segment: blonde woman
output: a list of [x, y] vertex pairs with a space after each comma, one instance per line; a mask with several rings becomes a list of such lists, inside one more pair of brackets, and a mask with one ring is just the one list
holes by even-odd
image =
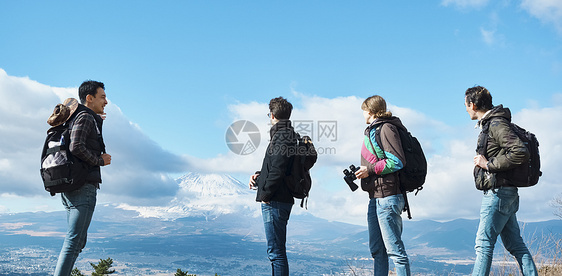
[[[357, 178], [361, 180], [361, 186], [364, 191], [368, 192], [370, 200], [368, 210], [369, 243], [371, 254], [374, 259], [374, 275], [389, 275], [389, 258], [393, 260], [397, 275], [410, 275], [410, 269], [408, 257], [401, 237], [403, 228], [401, 214], [405, 206], [405, 201], [400, 188], [397, 172], [404, 167], [405, 158], [398, 131], [399, 127], [405, 129], [399, 118], [392, 116], [391, 112], [387, 110], [385, 100], [380, 96], [376, 95], [368, 98], [362, 104], [363, 113], [367, 126], [361, 152], [361, 167], [356, 173]], [[375, 137], [378, 132], [380, 137]]]

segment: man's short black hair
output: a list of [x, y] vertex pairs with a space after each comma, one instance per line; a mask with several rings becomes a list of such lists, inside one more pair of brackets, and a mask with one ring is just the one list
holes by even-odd
[[282, 97], [278, 97], [278, 98], [271, 99], [269, 106], [270, 111], [276, 119], [289, 119], [293, 108], [292, 104]]
[[479, 86], [473, 86], [475, 87], [468, 88], [465, 93], [466, 98], [465, 99], [467, 104], [472, 102], [476, 106], [476, 110], [485, 111], [489, 110], [493, 108], [492, 97], [489, 91], [485, 87]]
[[87, 80], [82, 83], [79, 88], [79, 97], [82, 104], [85, 104], [87, 95], [91, 95], [95, 97], [98, 88], [101, 88], [105, 90], [104, 83], [96, 81], [91, 80]]

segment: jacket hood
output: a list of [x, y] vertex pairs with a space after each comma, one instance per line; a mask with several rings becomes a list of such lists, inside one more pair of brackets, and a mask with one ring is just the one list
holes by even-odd
[[390, 123], [397, 127], [397, 128], [402, 129], [407, 132], [406, 128], [398, 117], [394, 116], [386, 118], [376, 118], [367, 128], [364, 135], [368, 135], [369, 131], [372, 129], [377, 127], [382, 124], [386, 123]]
[[496, 106], [489, 111], [480, 121], [480, 125], [481, 124], [493, 118], [502, 117], [506, 119], [510, 122], [511, 122], [511, 117], [512, 119], [511, 113], [509, 108], [504, 108], [501, 104], [497, 106]]

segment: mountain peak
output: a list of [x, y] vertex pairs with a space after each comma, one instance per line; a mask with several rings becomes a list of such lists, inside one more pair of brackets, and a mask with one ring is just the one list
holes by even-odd
[[176, 180], [180, 188], [178, 192], [178, 196], [181, 194], [188, 194], [200, 198], [211, 198], [242, 195], [250, 192], [248, 188], [238, 180], [229, 175], [223, 174], [202, 174], [191, 172]]
[[125, 210], [133, 210], [139, 213], [140, 217], [155, 217], [168, 220], [174, 220], [179, 218], [204, 216], [206, 218], [212, 218], [227, 214], [239, 213], [252, 216], [256, 213], [259, 206], [255, 203], [254, 196], [251, 190], [232, 176], [224, 174], [202, 174], [191, 172], [175, 180], [178, 184], [179, 188], [175, 196], [167, 206], [133, 206], [122, 203], [119, 207]]

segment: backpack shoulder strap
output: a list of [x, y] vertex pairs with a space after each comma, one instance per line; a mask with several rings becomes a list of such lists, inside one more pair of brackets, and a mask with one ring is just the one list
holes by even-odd
[[[382, 152], [385, 157], [386, 157], [386, 155], [384, 149], [382, 145], [381, 138], [380, 138], [383, 125], [387, 122], [383, 122], [379, 124], [378, 124], [375, 129], [375, 140]], [[369, 136], [369, 142], [371, 143], [371, 147], [375, 150], [375, 148]], [[369, 134], [370, 136], [370, 133]], [[375, 155], [376, 157], [376, 154]]]
[[78, 117], [85, 113], [88, 113], [84, 110], [81, 110], [70, 118], [69, 119], [66, 123], [69, 130], [71, 130], [71, 129]]
[[[99, 141], [102, 149], [102, 153], [106, 153], [105, 145], [101, 131], [95, 118], [94, 119], [94, 124], [98, 138]], [[85, 110], [82, 110], [77, 113], [78, 114], [73, 115], [73, 119], [72, 117], [71, 120], [67, 121], [68, 125], [69, 133], [75, 121], [78, 117], [85, 113], [87, 114], [89, 112]]]
[[492, 119], [489, 119], [481, 123], [481, 131], [478, 138], [477, 147], [476, 152], [481, 155], [486, 157], [487, 159], [487, 146], [489, 134], [489, 127]]
[[492, 122], [492, 121], [505, 120], [510, 126], [511, 127], [512, 123], [507, 120], [506, 118], [502, 117], [494, 117], [484, 121], [481, 125], [482, 130], [478, 138], [477, 149], [476, 148], [477, 153], [484, 156], [488, 159], [487, 152], [487, 148], [488, 140], [490, 137], [489, 132], [489, 128]]
[[298, 132], [295, 132], [296, 140], [296, 150], [297, 152], [295, 156], [300, 156], [299, 161], [302, 167], [303, 166], [304, 166], [306, 155], [304, 154], [299, 154], [299, 145], [300, 147], [301, 143], [304, 143], [302, 139], [302, 138]]

